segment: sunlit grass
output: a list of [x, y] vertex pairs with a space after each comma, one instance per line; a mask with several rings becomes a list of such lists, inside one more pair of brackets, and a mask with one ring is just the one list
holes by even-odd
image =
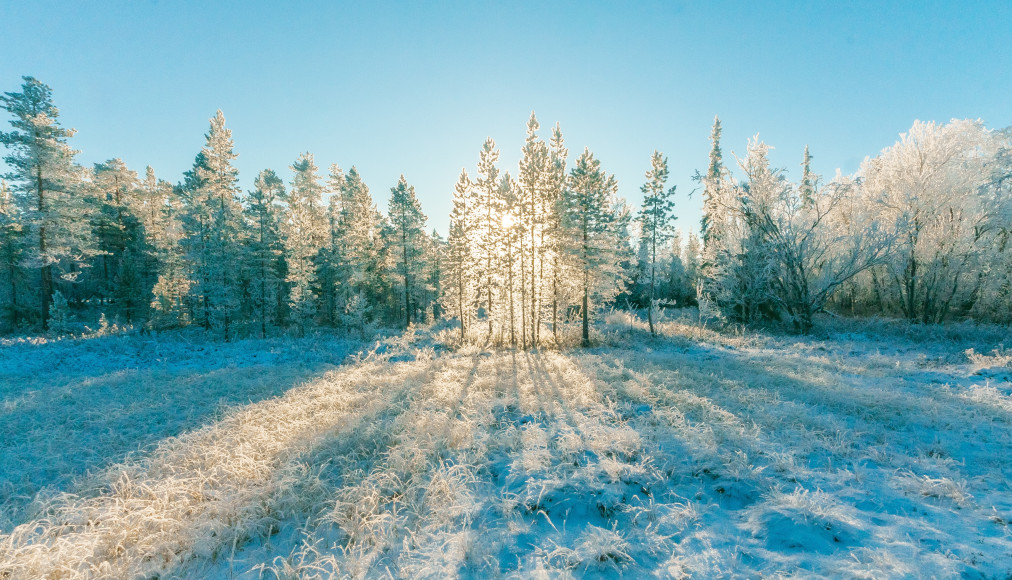
[[164, 440], [151, 452], [107, 468], [88, 487], [47, 499], [39, 517], [0, 538], [0, 572], [14, 577], [170, 576], [263, 578], [400, 577], [735, 576], [810, 574], [867, 577], [1012, 573], [1012, 488], [1005, 460], [1012, 448], [1012, 416], [1005, 402], [1009, 385], [975, 373], [998, 364], [965, 355], [968, 346], [992, 354], [985, 337], [968, 343], [943, 334], [926, 346], [868, 327], [801, 338], [705, 327], [683, 317], [660, 321], [661, 337], [649, 339], [639, 319], [614, 314], [595, 331], [598, 346], [591, 349], [504, 350], [457, 342], [452, 328], [413, 331], [377, 344], [348, 365], [311, 379], [277, 398], [238, 407], [203, 428]]

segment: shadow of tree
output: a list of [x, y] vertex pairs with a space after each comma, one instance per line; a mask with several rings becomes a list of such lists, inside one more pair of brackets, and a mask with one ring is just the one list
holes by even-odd
[[130, 454], [146, 450], [163, 440], [200, 427], [219, 417], [228, 408], [275, 397], [340, 365], [346, 357], [362, 347], [355, 342], [332, 338], [286, 339], [198, 344], [182, 341], [156, 343], [134, 337], [111, 336], [82, 341], [68, 341], [0, 347], [0, 358], [7, 360], [0, 375], [0, 529], [32, 517], [32, 501], [40, 491], [54, 492], [67, 489], [78, 479], [123, 461]]

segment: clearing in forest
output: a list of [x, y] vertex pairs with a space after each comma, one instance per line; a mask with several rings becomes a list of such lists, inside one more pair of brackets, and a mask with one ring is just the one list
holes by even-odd
[[966, 343], [944, 339], [917, 345], [905, 338], [839, 332], [824, 338], [735, 337], [669, 324], [666, 337], [650, 340], [637, 330], [608, 334], [607, 345], [591, 349], [531, 352], [446, 346], [427, 331], [387, 340], [376, 350], [316, 374], [276, 397], [249, 403], [76, 482], [67, 494], [45, 493], [21, 526], [0, 531], [0, 577], [185, 577], [189, 578], [416, 577], [701, 576], [797, 573], [877, 577], [1012, 575], [1012, 493], [1007, 459], [1012, 445], [1012, 377], [1002, 353], [965, 355]]

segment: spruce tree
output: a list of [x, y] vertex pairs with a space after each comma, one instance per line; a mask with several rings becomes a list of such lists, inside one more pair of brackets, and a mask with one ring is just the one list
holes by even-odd
[[124, 251], [118, 264], [113, 295], [117, 312], [125, 323], [132, 324], [144, 319], [149, 303], [148, 296], [149, 290], [145, 288], [144, 279], [140, 270], [142, 258], [138, 256], [134, 248], [129, 248]]
[[697, 289], [699, 285], [701, 246], [699, 238], [695, 233], [690, 231], [686, 242], [682, 251], [682, 263], [684, 264], [685, 278], [685, 285], [687, 293], [685, 300], [685, 305], [693, 305], [697, 303]]
[[666, 291], [660, 294], [666, 297], [669, 301], [677, 305], [681, 305], [684, 301], [687, 293], [685, 277], [685, 268], [682, 258], [682, 233], [680, 228], [676, 228], [670, 243], [670, 256], [668, 262], [668, 278]]
[[634, 299], [635, 284], [638, 265], [636, 250], [633, 245], [632, 236], [632, 212], [627, 201], [618, 197], [612, 207], [612, 218], [616, 235], [616, 244], [615, 251], [617, 255], [618, 270], [620, 274], [622, 290], [615, 298], [620, 301], [629, 306], [630, 300]]
[[702, 245], [700, 271], [700, 290], [711, 295], [715, 293], [719, 271], [725, 269], [730, 258], [727, 254], [727, 215], [732, 211], [728, 193], [733, 187], [729, 178], [729, 171], [725, 168], [720, 144], [722, 129], [719, 118], [715, 116], [710, 138], [711, 146], [708, 167], [705, 175], [696, 174], [695, 179], [703, 184], [703, 202], [701, 226], [701, 241]]
[[[701, 180], [703, 185], [703, 205], [701, 225], [701, 233], [704, 246], [711, 241], [711, 228], [722, 212], [720, 207], [719, 190], [720, 181], [723, 177], [725, 172], [720, 144], [722, 129], [719, 117], [715, 116], [710, 137], [711, 147], [707, 171], [704, 176], [697, 176], [697, 180]], [[719, 232], [713, 232], [714, 237]]]
[[799, 191], [801, 198], [803, 207], [807, 208], [811, 207], [814, 202], [818, 179], [813, 173], [811, 169], [811, 155], [807, 144], [805, 147], [802, 164], [802, 177], [799, 186]]

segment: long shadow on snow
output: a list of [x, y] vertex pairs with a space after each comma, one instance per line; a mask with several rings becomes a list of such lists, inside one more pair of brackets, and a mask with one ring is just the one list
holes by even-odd
[[[400, 443], [400, 434], [395, 427], [398, 419], [411, 408], [417, 394], [406, 382], [386, 400], [385, 404], [368, 413], [349, 413], [347, 422], [333, 425], [330, 433], [322, 438], [312, 447], [290, 458], [276, 468], [274, 477], [285, 484], [276, 493], [278, 497], [298, 497], [300, 505], [311, 505], [317, 510], [310, 514], [285, 504], [274, 505], [270, 499], [260, 498], [265, 521], [253, 522], [255, 529], [244, 530], [244, 541], [239, 543], [233, 557], [242, 561], [245, 552], [252, 553], [254, 558], [264, 555], [263, 564], [270, 565], [278, 554], [272, 551], [268, 537], [277, 534], [296, 538], [300, 531], [333, 507], [331, 500], [341, 488], [358, 484], [376, 470], [382, 468], [390, 450]], [[288, 476], [299, 464], [311, 466], [312, 471], [301, 478]], [[180, 562], [175, 562], [173, 566], [162, 571], [170, 576], [180, 573]], [[207, 571], [183, 569], [186, 576]], [[324, 524], [333, 527], [334, 537], [344, 536], [333, 524]], [[477, 365], [475, 361], [467, 386], [472, 382]], [[431, 365], [424, 373], [431, 376]], [[346, 547], [347, 537], [339, 541]]]
[[[943, 417], [936, 417], [932, 403], [957, 410], [972, 408], [1005, 424], [1012, 436], [1012, 417], [1009, 413], [978, 403], [936, 386], [925, 386], [915, 383], [915, 389], [899, 389], [884, 393], [888, 399], [879, 404], [860, 382], [861, 378], [838, 373], [828, 378], [834, 382], [831, 388], [793, 376], [794, 365], [781, 370], [775, 369], [765, 360], [758, 361], [747, 353], [713, 349], [720, 361], [713, 366], [721, 371], [713, 376], [704, 374], [707, 369], [700, 370], [695, 353], [655, 352], [650, 354], [620, 349], [610, 349], [605, 356], [638, 366], [641, 371], [671, 374], [673, 380], [666, 386], [686, 390], [720, 403], [726, 410], [730, 402], [740, 418], [750, 419], [768, 410], [767, 405], [754, 412], [750, 405], [719, 387], [729, 381], [741, 381], [746, 376], [748, 384], [757, 383], [777, 398], [769, 404], [774, 407], [795, 404], [808, 411], [807, 416], [817, 423], [816, 428], [844, 428], [857, 433], [869, 433], [871, 425], [881, 425], [888, 432], [902, 432], [917, 440], [924, 452], [934, 447], [938, 433], [958, 429], [964, 426], [948, 424]], [[885, 377], [876, 380], [910, 383], [914, 381], [900, 377]], [[822, 372], [833, 373], [833, 367], [827, 366]], [[995, 451], [981, 450], [990, 456]]]
[[[550, 552], [549, 545], [565, 546], [572, 544], [590, 526], [607, 528], [613, 525], [628, 525], [631, 516], [620, 509], [624, 505], [646, 505], [650, 500], [653, 485], [661, 483], [654, 478], [609, 481], [598, 468], [599, 457], [588, 449], [568, 457], [555, 445], [561, 426], [588, 441], [591, 436], [575, 414], [579, 412], [566, 397], [566, 391], [585, 388], [585, 385], [565, 384], [559, 363], [547, 364], [543, 352], [523, 352], [523, 366], [517, 364], [516, 352], [511, 354], [510, 377], [515, 395], [519, 397], [519, 376], [524, 372], [531, 383], [532, 393], [538, 400], [538, 409], [531, 415], [505, 415], [499, 425], [501, 430], [515, 427], [521, 429], [538, 428], [547, 431], [549, 460], [547, 467], [522, 474], [513, 473], [512, 461], [516, 452], [492, 460], [507, 466], [501, 477], [495, 480], [493, 493], [515, 497], [518, 502], [516, 508], [529, 527], [522, 531], [511, 528], [499, 536], [497, 561], [504, 566], [497, 573], [517, 572], [518, 567], [531, 565], [534, 557]], [[486, 534], [503, 526], [503, 519], [491, 514], [475, 519], [472, 528]], [[601, 422], [604, 428], [614, 428], [619, 417], [598, 416], [592, 413], [586, 419]], [[645, 562], [639, 562], [623, 571], [635, 574]], [[609, 459], [626, 462], [631, 459], [617, 454]], [[593, 570], [585, 570], [589, 575], [594, 576]]]
[[[656, 352], [652, 354], [616, 349], [595, 352], [607, 363], [619, 363], [649, 377], [654, 390], [685, 391], [709, 401], [744, 424], [755, 422], [766, 427], [770, 444], [780, 448], [762, 449], [761, 453], [789, 452], [803, 458], [809, 452], [811, 435], [837, 426], [846, 429], [852, 451], [840, 456], [836, 468], [853, 468], [856, 463], [868, 463], [881, 468], [878, 475], [888, 482], [895, 476], [895, 465], [878, 465], [860, 453], [865, 446], [883, 445], [922, 468], [932, 462], [932, 453], [951, 451], [957, 462], [942, 461], [958, 470], [961, 459], [968, 465], [1012, 454], [1012, 429], [1007, 418], [1001, 417], [992, 426], [1003, 424], [1007, 435], [994, 441], [979, 441], [965, 431], [965, 425], [951, 425], [930, 404], [933, 399], [943, 408], [961, 409], [974, 406], [972, 402], [940, 389], [884, 391], [882, 405], [875, 406], [878, 400], [863, 389], [865, 385], [847, 380], [846, 376], [830, 377], [830, 388], [820, 383], [818, 373], [811, 383], [792, 374], [798, 369], [789, 367], [781, 371], [769, 364], [758, 364], [745, 353], [716, 350], [720, 361], [712, 367], [699, 368], [697, 353]], [[951, 508], [944, 503], [937, 506], [909, 496], [902, 490], [880, 485], [874, 489], [868, 489], [854, 506], [873, 527], [882, 524], [880, 514], [885, 513], [929, 522], [928, 517], [948, 518]], [[829, 478], [834, 466], [819, 463], [828, 454], [820, 452], [811, 457], [808, 474], [797, 480], [789, 474], [780, 476], [787, 489], [809, 480], [805, 486], [810, 488], [828, 485], [827, 492], [836, 487]], [[756, 383], [774, 396], [768, 401], [759, 403], [741, 398]], [[775, 413], [793, 405], [803, 423], [784, 421]], [[962, 534], [948, 538], [948, 542], [959, 542], [965, 537], [972, 537], [979, 531], [971, 526]], [[981, 411], [990, 416], [1001, 415], [997, 410], [984, 406]], [[745, 389], [724, 388], [734, 383], [744, 383]], [[766, 463], [762, 457], [752, 457], [757, 464]], [[878, 380], [909, 381], [899, 377]], [[879, 390], [883, 386], [875, 385], [869, 389]]]
[[[32, 400], [0, 410], [0, 523], [7, 517], [15, 526], [32, 517], [32, 501], [42, 489], [65, 490], [78, 478], [121, 462], [130, 454], [152, 448], [162, 440], [206, 425], [228, 407], [256, 402], [281, 395], [293, 387], [315, 379], [338, 366], [354, 351], [353, 344], [335, 341], [327, 344], [343, 347], [311, 358], [309, 363], [295, 356], [286, 360], [264, 350], [237, 364], [228, 358], [212, 361], [218, 368], [208, 369], [197, 364], [186, 368], [190, 358], [184, 351], [171, 353], [179, 357], [180, 371], [173, 361], [155, 357], [147, 361], [135, 354], [119, 357], [92, 376], [78, 368], [75, 374], [58, 366], [47, 372], [33, 372], [30, 385], [15, 384], [9, 374], [0, 393], [28, 392]], [[88, 348], [102, 353], [101, 338]], [[264, 364], [256, 361], [259, 353], [270, 359]], [[31, 345], [35, 353], [48, 345]], [[59, 343], [50, 343], [50, 347], [67, 348]], [[218, 352], [211, 344], [209, 357]], [[119, 337], [107, 337], [120, 343]], [[140, 356], [148, 356], [142, 347]], [[27, 377], [17, 377], [22, 384]]]

